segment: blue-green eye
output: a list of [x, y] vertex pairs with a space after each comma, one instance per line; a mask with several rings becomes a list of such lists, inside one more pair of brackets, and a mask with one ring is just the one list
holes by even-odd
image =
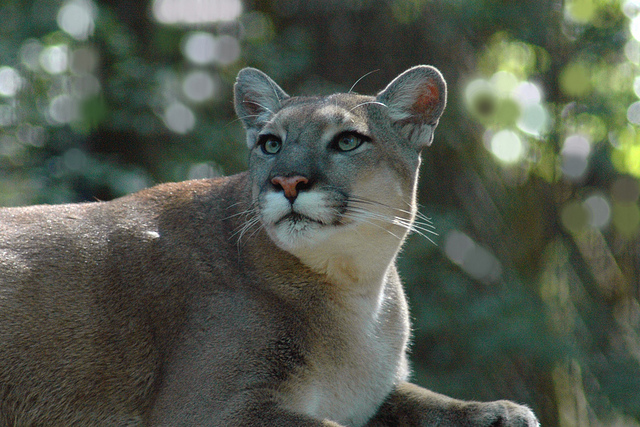
[[366, 138], [355, 133], [348, 132], [339, 135], [334, 141], [334, 147], [338, 150], [342, 152], [346, 152], [351, 151], [357, 148], [365, 142]]
[[258, 143], [264, 153], [273, 155], [278, 153], [280, 151], [282, 144], [281, 139], [273, 135], [267, 134], [268, 135], [263, 135], [259, 137]]

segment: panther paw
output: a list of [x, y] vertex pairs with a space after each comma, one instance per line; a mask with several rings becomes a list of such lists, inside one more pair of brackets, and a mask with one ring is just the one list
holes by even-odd
[[469, 409], [469, 425], [473, 426], [492, 427], [539, 427], [540, 423], [532, 411], [526, 406], [505, 400], [482, 403], [471, 403]]

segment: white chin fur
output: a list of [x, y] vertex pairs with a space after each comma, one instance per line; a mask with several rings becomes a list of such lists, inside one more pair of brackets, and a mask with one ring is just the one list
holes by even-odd
[[[261, 205], [261, 217], [266, 230], [273, 241], [284, 250], [290, 251], [311, 245], [327, 238], [335, 227], [331, 224], [335, 223], [337, 215], [334, 209], [328, 207], [326, 198], [321, 192], [315, 191], [300, 193], [292, 206], [282, 193], [269, 193], [264, 196]], [[285, 217], [293, 213], [303, 216], [295, 219]]]
[[295, 254], [296, 250], [304, 248], [324, 239], [321, 235], [326, 233], [325, 229], [331, 226], [324, 226], [316, 222], [308, 221], [300, 221], [294, 222], [286, 220], [276, 225], [271, 225], [266, 227], [267, 232], [273, 241], [282, 249]]

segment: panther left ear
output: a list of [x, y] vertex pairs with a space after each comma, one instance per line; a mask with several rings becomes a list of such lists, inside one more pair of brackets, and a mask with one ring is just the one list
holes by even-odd
[[282, 102], [289, 97], [269, 76], [257, 69], [248, 67], [241, 70], [238, 75], [234, 88], [234, 100], [236, 113], [247, 131], [247, 142], [250, 148], [255, 141], [255, 135], [264, 125], [282, 106]]
[[421, 65], [412, 68], [399, 75], [382, 91], [378, 95], [376, 100], [388, 107], [388, 114], [394, 124], [405, 138], [418, 150], [430, 145], [433, 139], [433, 131], [437, 125], [446, 105], [446, 83], [440, 72], [435, 67]]

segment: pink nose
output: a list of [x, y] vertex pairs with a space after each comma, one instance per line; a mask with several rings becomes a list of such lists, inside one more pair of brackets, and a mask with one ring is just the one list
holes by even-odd
[[284, 192], [285, 197], [292, 202], [295, 200], [298, 194], [298, 186], [303, 185], [308, 183], [308, 179], [303, 176], [296, 176], [288, 177], [276, 176], [271, 181], [274, 186], [282, 188]]

